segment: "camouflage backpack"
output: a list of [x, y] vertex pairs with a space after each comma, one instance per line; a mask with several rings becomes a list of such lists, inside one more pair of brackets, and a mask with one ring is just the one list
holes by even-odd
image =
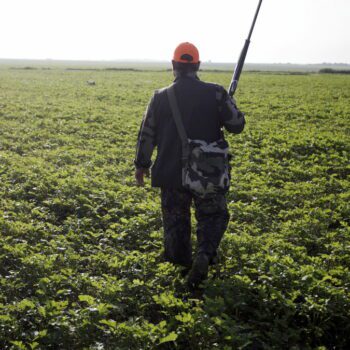
[[220, 193], [224, 193], [228, 191], [230, 184], [230, 180], [229, 151], [228, 144], [225, 139], [220, 139], [211, 143], [201, 140], [196, 140], [188, 139], [183, 124], [179, 108], [177, 102], [173, 85], [167, 88], [167, 95], [173, 116], [182, 144], [182, 185], [196, 195], [203, 198], [211, 196]]

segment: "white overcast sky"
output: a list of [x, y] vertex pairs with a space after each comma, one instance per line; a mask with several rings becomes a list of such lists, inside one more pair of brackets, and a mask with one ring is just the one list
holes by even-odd
[[[130, 59], [145, 59], [170, 60], [175, 46], [181, 41], [191, 41], [198, 47], [202, 61], [231, 62], [236, 61], [251, 24], [258, 0], [171, 0], [0, 0], [0, 58], [76, 59], [99, 60]], [[334, 62], [350, 63], [350, 0], [263, 0], [261, 11], [252, 37], [250, 49], [246, 61], [253, 63], [311, 63]]]

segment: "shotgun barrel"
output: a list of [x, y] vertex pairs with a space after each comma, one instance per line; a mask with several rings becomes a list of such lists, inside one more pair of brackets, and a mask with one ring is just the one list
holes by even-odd
[[247, 39], [246, 39], [242, 50], [235, 68], [228, 92], [231, 97], [233, 96], [237, 88], [239, 79], [242, 71], [250, 43], [251, 36], [258, 16], [262, 2], [262, 0], [259, 0], [259, 2], [249, 33]]

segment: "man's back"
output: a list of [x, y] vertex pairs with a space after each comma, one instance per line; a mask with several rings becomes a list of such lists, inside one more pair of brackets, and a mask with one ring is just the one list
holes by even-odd
[[[202, 82], [196, 77], [185, 77], [175, 79], [175, 91], [187, 136], [191, 139], [199, 139], [209, 142], [213, 142], [221, 137], [220, 125], [215, 85]], [[156, 125], [157, 145], [158, 152], [156, 161], [152, 169], [152, 185], [159, 187], [181, 187], [181, 143], [171, 111], [165, 88], [155, 94], [153, 111]]]
[[[240, 132], [244, 126], [244, 119], [242, 115], [239, 121], [238, 112], [223, 87], [216, 84], [201, 82], [196, 75], [191, 74], [178, 77], [174, 80], [175, 92], [182, 118], [182, 121], [188, 138], [210, 142], [220, 139], [223, 135], [221, 128], [225, 127], [231, 132]], [[182, 186], [181, 179], [182, 166], [181, 161], [182, 154], [181, 143], [169, 103], [167, 96], [166, 88], [155, 92], [146, 114], [143, 127], [147, 131], [145, 137], [152, 136], [153, 146], [157, 146], [157, 157], [152, 169], [152, 186], [178, 188]], [[135, 160], [142, 159], [142, 155], [139, 151]]]

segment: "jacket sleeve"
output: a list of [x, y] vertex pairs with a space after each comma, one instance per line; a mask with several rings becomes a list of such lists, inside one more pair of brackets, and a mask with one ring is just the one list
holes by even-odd
[[245, 119], [244, 115], [237, 107], [234, 99], [230, 97], [225, 89], [221, 86], [217, 86], [216, 97], [218, 105], [219, 116], [220, 120], [220, 124], [229, 132], [238, 134], [242, 132], [244, 128], [245, 123]]
[[149, 168], [152, 164], [151, 160], [152, 154], [156, 144], [156, 126], [154, 110], [154, 100], [155, 96], [153, 96], [149, 103], [143, 118], [140, 129], [138, 135], [136, 150], [136, 154], [134, 162], [136, 168]]

